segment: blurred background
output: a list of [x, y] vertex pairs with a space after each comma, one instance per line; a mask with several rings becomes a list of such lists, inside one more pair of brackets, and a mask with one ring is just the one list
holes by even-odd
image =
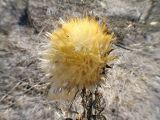
[[160, 120], [160, 0], [0, 0], [0, 120], [62, 120], [68, 117], [75, 120], [80, 113], [81, 115], [81, 104], [79, 98], [76, 98], [73, 104], [73, 111], [66, 111], [67, 103], [58, 103], [58, 102], [46, 99], [46, 95], [48, 87], [47, 79], [39, 67], [39, 57], [38, 53], [43, 49], [43, 46], [47, 41], [44, 36], [45, 32], [51, 32], [58, 26], [59, 20], [66, 20], [73, 17], [80, 17], [87, 13], [91, 15], [99, 17], [99, 21], [107, 17], [105, 21], [111, 31], [115, 33], [117, 40], [114, 46], [115, 49], [113, 53], [120, 58], [116, 61], [111, 63], [112, 69], [107, 72], [106, 77], [106, 84], [102, 87], [101, 91], [106, 102], [104, 106], [105, 106], [104, 114], [107, 120]]

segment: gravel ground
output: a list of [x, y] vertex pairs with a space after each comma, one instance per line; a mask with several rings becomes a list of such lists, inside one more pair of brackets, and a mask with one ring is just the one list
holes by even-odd
[[[113, 53], [120, 57], [119, 59], [110, 65], [114, 67], [106, 74], [106, 84], [100, 89], [106, 102], [106, 106], [104, 112], [104, 114], [108, 120], [160, 120], [160, 0], [79, 0], [60, 0], [54, 1], [48, 0], [1, 0], [0, 3], [0, 120], [62, 120], [68, 117], [74, 119], [77, 115], [71, 111], [66, 113], [66, 109], [69, 103], [53, 101], [46, 99], [46, 94], [48, 86], [47, 79], [44, 74], [38, 66], [39, 62], [39, 57], [38, 53], [42, 50], [46, 40], [43, 36], [45, 32], [54, 30], [57, 26], [59, 19], [63, 19], [65, 20], [71, 17], [81, 16], [87, 12], [93, 15], [98, 16], [102, 19], [107, 16], [107, 23], [112, 31], [117, 35], [117, 42], [114, 46], [115, 49]], [[78, 97], [73, 104], [73, 110], [81, 114], [82, 110], [80, 100]]]

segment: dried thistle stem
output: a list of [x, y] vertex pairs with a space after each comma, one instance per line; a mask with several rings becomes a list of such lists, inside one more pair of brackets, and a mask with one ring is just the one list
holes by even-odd
[[83, 110], [82, 119], [93, 120], [106, 120], [105, 116], [102, 113], [105, 107], [105, 104], [102, 94], [98, 92], [98, 88], [97, 87], [94, 93], [89, 90], [85, 88], [83, 88], [81, 93], [82, 101]]

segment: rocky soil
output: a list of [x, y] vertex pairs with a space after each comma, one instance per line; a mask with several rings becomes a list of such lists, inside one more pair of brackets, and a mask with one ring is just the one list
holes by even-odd
[[46, 91], [48, 87], [47, 79], [44, 74], [38, 66], [39, 62], [39, 57], [38, 53], [43, 49], [43, 45], [47, 42], [43, 34], [47, 31], [50, 32], [56, 28], [60, 19], [66, 20], [71, 17], [83, 16], [86, 12], [92, 15], [100, 17], [100, 19], [107, 17], [107, 24], [117, 37], [117, 42], [114, 46], [115, 49], [113, 53], [120, 57], [119, 59], [111, 64], [112, 67], [106, 75], [106, 84], [100, 89], [106, 102], [106, 106], [103, 112], [107, 119], [108, 120], [160, 120], [160, 0], [1, 0], [0, 3], [0, 120], [62, 120], [68, 117], [74, 120], [81, 112], [81, 104], [79, 98], [74, 101], [72, 110], [77, 112], [70, 111], [66, 112], [67, 103], [48, 100], [46, 97]]

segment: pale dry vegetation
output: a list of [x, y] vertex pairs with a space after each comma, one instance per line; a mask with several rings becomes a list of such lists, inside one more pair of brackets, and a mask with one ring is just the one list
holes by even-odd
[[[136, 0], [114, 0], [114, 3], [105, 1], [106, 0], [99, 1], [95, 0], [91, 1], [72, 2], [71, 0], [61, 0], [58, 2], [51, 2], [31, 0], [26, 4], [19, 0], [2, 0], [0, 3], [0, 80], [0, 120], [61, 120], [68, 117], [74, 119], [80, 115], [77, 113], [82, 113], [81, 99], [78, 96], [73, 103], [71, 111], [66, 110], [70, 104], [63, 102], [59, 102], [48, 100], [46, 96], [49, 85], [48, 86], [47, 78], [38, 66], [39, 62], [39, 57], [38, 52], [42, 50], [46, 40], [43, 35], [47, 31], [53, 29], [56, 25], [60, 17], [66, 19], [68, 15], [71, 16], [82, 16], [82, 9], [86, 8], [95, 15], [101, 16], [100, 19], [104, 16], [109, 16], [107, 21], [112, 31], [114, 31], [117, 37], [118, 43], [114, 47], [115, 49], [112, 54], [119, 56], [118, 60], [111, 63], [112, 69], [109, 70], [106, 75], [106, 82], [99, 91], [102, 93], [105, 100], [105, 109], [103, 113], [108, 120], [160, 120], [160, 46], [160, 26], [159, 19], [160, 21], [159, 11], [160, 1], [140, 0], [142, 1]], [[48, 10], [46, 6], [52, 9], [51, 15], [46, 15], [46, 10]], [[23, 21], [22, 17], [26, 17], [27, 21]], [[23, 11], [26, 7], [28, 12]], [[53, 17], [52, 21], [47, 22], [47, 19], [51, 20]], [[121, 9], [117, 9], [118, 5]]]

